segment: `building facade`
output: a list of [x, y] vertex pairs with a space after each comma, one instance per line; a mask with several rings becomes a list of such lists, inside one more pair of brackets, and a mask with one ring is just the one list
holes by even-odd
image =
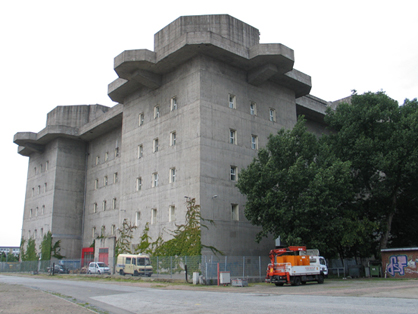
[[150, 235], [154, 240], [161, 234], [165, 240], [170, 237], [166, 230], [175, 230], [176, 224], [184, 223], [187, 198], [194, 198], [201, 207], [202, 217], [211, 219], [216, 223], [202, 230], [202, 243], [216, 248], [228, 255], [264, 255], [275, 245], [271, 237], [256, 244], [255, 236], [259, 229], [248, 222], [244, 215], [245, 198], [235, 186], [241, 169], [245, 168], [257, 155], [258, 149], [266, 145], [269, 136], [282, 128], [293, 128], [299, 115], [306, 115], [308, 129], [319, 135], [324, 131], [323, 117], [328, 103], [309, 94], [312, 82], [309, 76], [294, 69], [294, 51], [281, 44], [259, 44], [259, 30], [228, 15], [182, 16], [155, 34], [154, 52], [145, 49], [125, 51], [114, 59], [114, 68], [118, 78], [108, 86], [108, 96], [118, 104], [111, 108], [95, 105], [56, 107], [48, 114], [46, 128], [37, 133], [17, 133], [14, 138], [19, 154], [29, 157], [29, 164], [22, 234], [23, 238], [35, 237], [38, 245], [47, 231], [51, 231], [54, 240], [61, 240], [62, 254], [69, 258], [79, 258], [83, 247], [89, 247], [95, 238], [102, 236], [114, 236], [125, 218], [137, 227], [133, 239], [139, 239], [146, 223], [150, 223]]

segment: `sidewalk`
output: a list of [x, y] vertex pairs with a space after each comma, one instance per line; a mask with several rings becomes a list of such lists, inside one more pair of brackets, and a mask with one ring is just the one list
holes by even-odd
[[33, 313], [48, 313], [71, 314], [75, 313], [88, 314], [96, 313], [98, 312], [93, 312], [84, 307], [71, 302], [64, 299], [42, 291], [18, 285], [11, 285], [0, 283], [0, 314], [10, 314], [14, 313], [18, 314]]

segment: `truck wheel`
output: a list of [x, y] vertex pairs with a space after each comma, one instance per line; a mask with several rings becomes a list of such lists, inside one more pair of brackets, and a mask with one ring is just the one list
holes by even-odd
[[306, 285], [306, 281], [302, 281], [302, 283], [301, 281], [302, 285]]
[[125, 274], [123, 270], [121, 269], [120, 268], [119, 274], [122, 276], [126, 275]]
[[292, 277], [291, 281], [291, 285], [294, 286], [299, 286], [301, 284], [301, 280], [300, 277]]
[[283, 286], [285, 284], [283, 283], [275, 283], [276, 286]]
[[137, 270], [135, 270], [133, 276], [139, 276], [139, 274]]
[[324, 275], [322, 274], [320, 274], [317, 281], [319, 285], [320, 284], [323, 284], [324, 282]]

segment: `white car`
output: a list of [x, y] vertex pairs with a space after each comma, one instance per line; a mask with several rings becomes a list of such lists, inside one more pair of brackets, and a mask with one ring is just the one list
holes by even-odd
[[91, 262], [89, 265], [87, 274], [111, 274], [110, 269], [109, 267], [102, 262]]

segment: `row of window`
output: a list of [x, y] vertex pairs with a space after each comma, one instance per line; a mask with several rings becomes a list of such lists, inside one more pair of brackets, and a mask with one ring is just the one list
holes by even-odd
[[34, 211], [32, 208], [29, 211], [29, 218], [31, 218], [35, 216], [35, 217], [39, 215], [43, 215], [45, 212], [45, 205], [42, 205], [41, 209], [39, 211], [39, 209], [37, 206]]
[[[178, 106], [177, 97], [172, 97], [170, 100], [169, 108], [171, 112], [177, 110]], [[160, 109], [160, 105], [156, 105], [154, 108], [154, 119], [158, 119], [159, 118], [161, 114]], [[145, 114], [142, 112], [141, 112], [138, 117], [138, 125], [141, 126], [144, 124], [145, 118]]]
[[[235, 221], [239, 221], [239, 205], [237, 204], [231, 204], [231, 220]], [[172, 222], [176, 221], [176, 208], [174, 205], [170, 205], [168, 209], [168, 222]], [[154, 209], [151, 209], [151, 220], [150, 222], [152, 225], [157, 223], [157, 214], [158, 212], [156, 208], [152, 208]], [[141, 211], [137, 211], [135, 215], [135, 226], [139, 226], [141, 221]], [[96, 227], [92, 227], [92, 237], [95, 238], [99, 236], [96, 232]], [[101, 228], [100, 236], [105, 236], [106, 234], [106, 229], [104, 225]], [[111, 225], [111, 235], [115, 235], [116, 229], [115, 230], [115, 225]]]
[[34, 175], [39, 174], [45, 171], [48, 171], [49, 165], [49, 161], [46, 161], [45, 163], [45, 167], [44, 169], [43, 164], [40, 164], [39, 167], [34, 166]]
[[[116, 197], [112, 199], [112, 204], [111, 209], [117, 209], [117, 199]], [[108, 208], [107, 201], [105, 200], [103, 200], [102, 205], [102, 211], [106, 211]], [[95, 203], [93, 205], [93, 212], [96, 213], [98, 212], [98, 205], [99, 204]]]
[[[237, 145], [238, 141], [237, 136], [237, 131], [233, 129], [230, 129], [229, 132], [229, 143], [232, 144]], [[251, 149], [258, 150], [258, 136], [252, 134], [251, 137]]]
[[[33, 233], [33, 235], [31, 231], [32, 230], [28, 230], [28, 239], [32, 238], [37, 239], [38, 235], [38, 231], [36, 228]], [[40, 228], [40, 238], [43, 238], [44, 234], [44, 229], [42, 228]]]
[[[115, 158], [120, 156], [119, 147], [116, 147], [114, 151], [114, 156]], [[105, 152], [104, 158], [104, 162], [107, 162], [109, 159], [109, 152]], [[99, 165], [100, 163], [100, 156], [96, 156], [95, 161], [95, 165]]]
[[[38, 185], [37, 188], [37, 195], [41, 194], [42, 190], [44, 192], [42, 193], [46, 193], [47, 191], [47, 183], [44, 183], [43, 190], [41, 187], [41, 185]], [[33, 187], [31, 191], [31, 196], [34, 196], [35, 194], [35, 188]]]
[[[103, 186], [107, 186], [109, 184], [109, 180], [107, 175], [105, 175], [103, 179]], [[113, 184], [116, 184], [118, 181], [118, 174], [116, 171], [113, 175]], [[95, 179], [94, 185], [94, 189], [97, 190], [99, 187], [99, 179]]]
[[[233, 181], [237, 181], [238, 179], [238, 168], [235, 166], [230, 166], [230, 180]], [[173, 183], [176, 182], [177, 172], [176, 168], [174, 167], [173, 167], [169, 169], [169, 183]], [[155, 173], [152, 173], [151, 183], [151, 187], [158, 187], [159, 185], [159, 173], [157, 172], [153, 172]], [[142, 190], [143, 184], [143, 180], [141, 176], [140, 176], [136, 178], [136, 191], [138, 191]], [[99, 187], [99, 179], [96, 179], [94, 185], [96, 191]], [[104, 186], [108, 186], [108, 178], [109, 177], [105, 176], [103, 182], [104, 180]], [[117, 181], [117, 173], [115, 173], [114, 176], [114, 183], [118, 182]]]
[[[236, 96], [232, 94], [229, 94], [228, 97], [228, 102], [229, 108], [234, 109], [236, 109], [237, 108], [236, 103], [237, 105]], [[257, 116], [257, 106], [256, 102], [250, 102], [249, 109], [250, 114], [254, 116]], [[276, 122], [276, 110], [272, 108], [269, 108], [269, 118], [268, 116], [269, 121]]]

